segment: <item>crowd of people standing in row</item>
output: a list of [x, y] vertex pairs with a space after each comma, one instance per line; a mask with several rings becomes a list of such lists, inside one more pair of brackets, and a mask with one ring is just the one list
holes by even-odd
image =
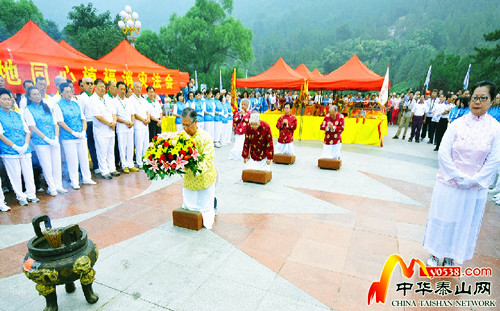
[[[461, 91], [456, 94], [451, 92], [446, 94], [441, 90], [439, 92], [435, 89], [431, 91], [427, 91], [421, 95], [419, 91], [413, 92], [410, 88], [407, 94], [403, 94], [399, 95], [393, 94], [389, 98], [387, 106], [387, 116], [388, 124], [398, 126], [398, 129], [393, 139], [398, 139], [402, 133], [402, 139], [406, 139], [408, 129], [411, 125], [408, 141], [418, 143], [427, 137], [428, 139], [427, 143], [435, 145], [434, 151], [438, 151], [443, 136], [449, 124], [450, 124], [460, 117], [470, 112], [469, 104], [470, 100], [470, 93], [467, 89], [462, 93]], [[500, 94], [497, 94], [490, 109], [487, 113], [500, 122]]]
[[[106, 83], [100, 79], [95, 80], [85, 76], [79, 83], [81, 94], [75, 95], [73, 82], [58, 75], [54, 80], [57, 91], [54, 95], [47, 94], [47, 80], [43, 77], [37, 77], [35, 81], [24, 81], [23, 86], [26, 93], [16, 95], [6, 88], [3, 77], [0, 77], [0, 145], [0, 174], [3, 186], [0, 192], [0, 211], [11, 210], [4, 202], [4, 193], [13, 190], [21, 206], [39, 202], [36, 193], [45, 191], [53, 197], [69, 191], [63, 187], [62, 172], [67, 169], [70, 186], [77, 191], [81, 185], [97, 184], [92, 178], [91, 168], [95, 176], [100, 176], [104, 179], [111, 179], [125, 173], [138, 172], [142, 167], [142, 159], [151, 139], [161, 131], [161, 124], [165, 108], [170, 106], [164, 105], [152, 86], [147, 86], [147, 96], [142, 95], [143, 85], [136, 81], [131, 88], [122, 82], [110, 81]], [[44, 190], [43, 180], [47, 185]], [[165, 102], [170, 103], [168, 96]]]

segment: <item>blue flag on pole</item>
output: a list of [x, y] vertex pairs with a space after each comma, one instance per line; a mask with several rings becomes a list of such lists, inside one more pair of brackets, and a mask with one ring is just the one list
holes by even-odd
[[469, 64], [468, 70], [464, 79], [464, 83], [463, 81], [464, 86], [463, 89], [464, 91], [468, 89], [469, 83], [470, 72], [471, 64]]
[[427, 75], [424, 85], [425, 85], [425, 90], [427, 91], [429, 86], [431, 74], [431, 71], [432, 65], [430, 65]]

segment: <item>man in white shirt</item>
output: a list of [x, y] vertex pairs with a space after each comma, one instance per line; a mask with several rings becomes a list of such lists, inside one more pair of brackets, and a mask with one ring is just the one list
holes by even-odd
[[[27, 99], [26, 95], [28, 94], [24, 94], [20, 96], [22, 97], [21, 98], [19, 102], [19, 109], [22, 111], [26, 108], [27, 104]], [[33, 82], [30, 80], [26, 80], [24, 81], [23, 82], [23, 87], [26, 93], [28, 88], [34, 86]]]
[[96, 150], [99, 163], [99, 169], [103, 178], [106, 179], [112, 179], [112, 176], [119, 176], [120, 174], [116, 171], [114, 153], [114, 149], [116, 121], [116, 107], [113, 100], [105, 100], [104, 96], [106, 91], [106, 87], [104, 81], [100, 79], [96, 79], [94, 83], [95, 87], [95, 93], [90, 98], [93, 121], [94, 141], [95, 139]]
[[90, 155], [92, 163], [92, 168], [94, 171], [94, 173], [100, 173], [99, 168], [98, 170], [99, 165], [96, 151], [94, 135], [93, 126], [93, 122], [90, 97], [92, 96], [92, 92], [94, 87], [94, 81], [89, 77], [83, 77], [82, 82], [83, 92], [77, 97], [78, 103], [80, 106], [87, 121], [87, 127], [86, 131], [88, 148]]
[[116, 86], [118, 94], [115, 101], [116, 109], [117, 123], [116, 130], [118, 142], [119, 156], [123, 172], [127, 175], [130, 171], [135, 172], [140, 171], [134, 165], [133, 159], [134, 145], [134, 123], [135, 119], [134, 102], [126, 98], [126, 86], [124, 82], [118, 82]]
[[[112, 101], [113, 105], [117, 105], [116, 101], [117, 95], [117, 91], [116, 82], [112, 80], [111, 80], [107, 82], [106, 87], [106, 94], [102, 97], [104, 97], [105, 101]], [[117, 135], [115, 135], [114, 149], [115, 161], [115, 167], [121, 167], [120, 158], [118, 144]]]
[[67, 82], [65, 78], [59, 75], [54, 78], [54, 83], [57, 91], [54, 95], [50, 96], [48, 100], [46, 102], [49, 106], [51, 108], [56, 104], [58, 103], [61, 98], [61, 96], [59, 92], [59, 87], [62, 83], [66, 83]]
[[314, 104], [318, 104], [320, 105], [322, 104], [323, 96], [322, 97], [321, 93], [317, 93], [314, 97]]
[[117, 85], [115, 81], [109, 81], [106, 85], [107, 92], [104, 96], [105, 99], [116, 99], [118, 93], [117, 89]]
[[428, 110], [428, 108], [424, 95], [421, 95], [418, 102], [412, 106], [411, 114], [412, 113], [410, 121], [412, 125], [411, 135], [408, 141], [411, 142], [415, 137], [415, 142], [418, 143], [420, 142], [420, 133], [422, 124], [426, 122], [425, 115]]
[[135, 82], [133, 87], [134, 93], [129, 99], [130, 102], [133, 103], [135, 120], [134, 123], [134, 129], [136, 157], [136, 162], [138, 167], [142, 169], [143, 163], [142, 159], [149, 145], [149, 132], [148, 125], [150, 121], [149, 109], [149, 105], [147, 101], [141, 96], [142, 88], [142, 84], [139, 82]]
[[412, 112], [411, 112], [415, 102], [413, 98], [414, 94], [411, 90], [408, 95], [409, 95], [408, 99], [404, 101], [403, 107], [403, 111], [399, 113], [401, 113], [401, 117], [396, 135], [392, 138], [394, 139], [398, 139], [401, 132], [401, 130], [404, 124], [404, 130], [402, 139], [404, 140], [406, 135], [407, 129], [409, 125], [411, 117]]
[[157, 95], [153, 86], [149, 86], [146, 88], [147, 96], [146, 101], [148, 104], [148, 110], [150, 117], [151, 122], [148, 125], [148, 129], [149, 133], [148, 138], [150, 142], [154, 136], [161, 133], [162, 106], [160, 98]]
[[432, 112], [435, 106], [439, 103], [439, 99], [437, 96], [437, 91], [435, 88], [432, 92], [428, 91], [426, 92], [426, 96], [430, 93], [430, 97], [426, 99], [426, 104], [427, 102], [428, 109], [425, 116], [425, 121], [422, 128], [421, 139], [424, 139], [426, 136], [430, 138], [428, 142], [430, 145], [433, 141], [435, 130], [435, 124], [432, 122], [433, 112]]
[[455, 106], [453, 103], [453, 95], [450, 93], [446, 95], [446, 101], [440, 103], [435, 111], [435, 115], [440, 117], [437, 126], [436, 131], [436, 135], [435, 139], [436, 145], [434, 151], [439, 151], [439, 147], [443, 136], [446, 131], [448, 124], [449, 118], [449, 114], [451, 110]]

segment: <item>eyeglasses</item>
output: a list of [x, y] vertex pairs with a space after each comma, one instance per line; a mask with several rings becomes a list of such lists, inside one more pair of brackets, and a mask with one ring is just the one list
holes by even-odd
[[91, 82], [85, 82], [85, 84], [89, 85], [93, 85], [95, 83]]
[[489, 97], [485, 96], [477, 97], [479, 96], [472, 96], [471, 99], [472, 102], [480, 101], [481, 102], [487, 102], [489, 99]]
[[188, 128], [195, 123], [193, 122], [188, 125], [186, 125], [182, 124], [183, 128]]

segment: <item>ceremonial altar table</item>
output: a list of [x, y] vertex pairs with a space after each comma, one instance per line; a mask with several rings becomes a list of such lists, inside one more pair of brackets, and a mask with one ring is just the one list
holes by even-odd
[[[387, 133], [387, 120], [385, 116], [380, 117], [382, 118], [345, 118], [344, 132], [342, 134], [342, 143], [347, 144], [382, 145], [381, 140]], [[324, 118], [325, 117], [313, 116], [296, 116], [298, 125], [294, 133], [294, 140], [314, 140], [323, 141], [324, 139], [325, 132], [320, 130], [320, 125]], [[277, 120], [284, 114], [273, 113], [268, 113], [260, 114], [261, 120], [265, 121], [270, 125], [273, 137], [279, 137], [279, 131], [276, 127]]]

